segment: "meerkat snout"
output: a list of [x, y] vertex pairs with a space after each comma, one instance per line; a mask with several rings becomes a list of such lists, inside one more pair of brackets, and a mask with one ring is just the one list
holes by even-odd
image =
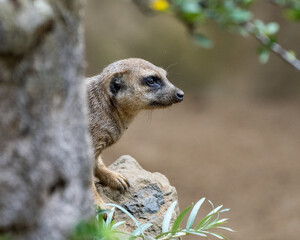
[[145, 109], [160, 108], [162, 108], [167, 107], [180, 102], [183, 101], [184, 93], [183, 91], [177, 88], [173, 85], [166, 79], [166, 86], [162, 86], [158, 89], [155, 90], [157, 91], [153, 91], [150, 97], [148, 105]]

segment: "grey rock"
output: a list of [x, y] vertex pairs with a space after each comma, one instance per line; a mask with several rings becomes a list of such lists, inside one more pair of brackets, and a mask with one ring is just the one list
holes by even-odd
[[81, 24], [81, 0], [68, 0], [1, 0], [0, 5], [0, 145], [0, 234], [12, 233], [14, 239], [64, 239], [78, 221], [89, 216], [93, 209], [92, 197], [89, 190], [92, 165], [91, 149], [87, 128], [84, 90], [82, 84], [84, 78], [83, 63], [83, 44]]
[[[100, 194], [106, 203], [115, 203], [123, 207], [142, 223], [150, 222], [154, 224], [146, 231], [150, 236], [155, 236], [161, 233], [162, 222], [166, 212], [172, 202], [178, 199], [176, 189], [171, 185], [166, 177], [158, 172], [152, 173], [145, 170], [140, 166], [136, 160], [129, 156], [125, 155], [116, 160], [114, 163], [109, 166], [110, 169], [119, 172], [129, 179], [130, 187], [126, 192], [122, 193], [112, 190], [108, 187], [104, 187], [97, 183], [97, 188]], [[136, 227], [133, 221], [130, 220], [128, 216], [120, 211], [116, 211], [115, 218], [116, 221], [121, 221], [125, 220], [126, 224], [122, 229], [127, 231], [132, 232]], [[179, 208], [177, 204], [172, 222], [179, 212]]]

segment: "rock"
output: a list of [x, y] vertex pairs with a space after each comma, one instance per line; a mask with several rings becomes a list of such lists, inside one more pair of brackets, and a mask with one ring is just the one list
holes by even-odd
[[[151, 222], [153, 225], [145, 232], [152, 236], [155, 236], [161, 233], [162, 222], [166, 212], [172, 202], [178, 199], [176, 189], [172, 186], [171, 186], [167, 178], [163, 175], [157, 172], [153, 173], [147, 171], [142, 168], [135, 159], [127, 155], [121, 157], [109, 166], [110, 169], [121, 173], [126, 177], [127, 177], [130, 183], [130, 188], [124, 193], [120, 193], [119, 191], [111, 190], [110, 188], [101, 186], [99, 183], [96, 183], [98, 191], [106, 203], [115, 203], [122, 206], [132, 214], [141, 223]], [[116, 221], [121, 221], [125, 220], [126, 222], [125, 226], [123, 230], [131, 232], [136, 229], [136, 225], [127, 215], [120, 211], [116, 211], [115, 218]], [[175, 209], [175, 214], [173, 214], [173, 221], [179, 211], [178, 204]]]

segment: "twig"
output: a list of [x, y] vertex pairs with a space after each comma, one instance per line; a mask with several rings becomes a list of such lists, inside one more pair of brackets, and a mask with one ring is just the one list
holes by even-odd
[[253, 23], [249, 22], [247, 22], [244, 26], [246, 30], [260, 42], [264, 45], [269, 47], [271, 51], [272, 51], [278, 55], [285, 61], [291, 65], [299, 71], [300, 71], [300, 60], [298, 59], [291, 53], [285, 49], [279, 44], [274, 42], [275, 43], [271, 43], [270, 39], [265, 35], [262, 34], [257, 31], [255, 26]]

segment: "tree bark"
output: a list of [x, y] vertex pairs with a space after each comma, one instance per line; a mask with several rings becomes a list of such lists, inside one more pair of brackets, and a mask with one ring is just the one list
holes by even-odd
[[0, 6], [0, 155], [0, 234], [12, 233], [14, 239], [62, 239], [66, 237], [70, 229], [81, 219], [90, 215], [92, 210], [92, 197], [89, 189], [92, 167], [92, 156], [87, 127], [85, 103], [85, 91], [82, 84], [83, 78], [83, 45], [81, 21], [82, 9], [82, 4], [80, 0], [1, 0]]

